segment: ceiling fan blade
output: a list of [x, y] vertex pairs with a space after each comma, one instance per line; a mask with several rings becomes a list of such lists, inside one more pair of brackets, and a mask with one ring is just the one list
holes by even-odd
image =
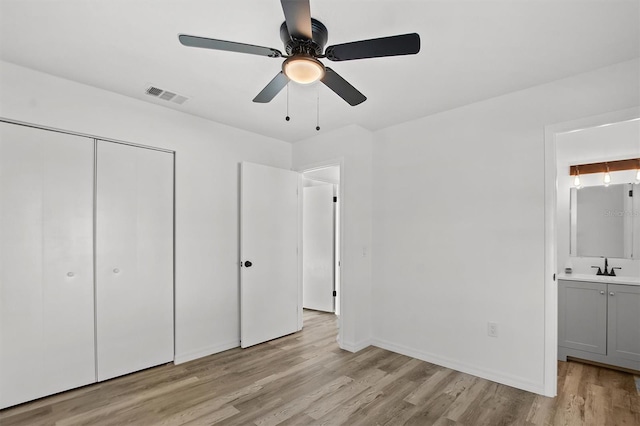
[[268, 103], [286, 86], [289, 81], [288, 77], [281, 71], [270, 81], [267, 85], [253, 100], [253, 102], [260, 103]]
[[330, 68], [326, 66], [326, 71], [324, 76], [321, 80], [324, 84], [332, 90], [339, 96], [352, 106], [355, 106], [365, 101], [367, 98], [360, 92], [338, 74]]
[[325, 55], [330, 61], [341, 61], [370, 58], [416, 54], [420, 51], [420, 36], [416, 33], [406, 34], [352, 42], [330, 46], [326, 48]]
[[310, 6], [309, 0], [281, 0], [283, 10], [288, 31], [292, 38], [311, 40], [312, 38], [312, 34]]
[[179, 39], [180, 43], [186, 46], [193, 47], [227, 51], [257, 55], [271, 57], [281, 57], [282, 53], [276, 49], [270, 48], [235, 42], [214, 39], [180, 34]]

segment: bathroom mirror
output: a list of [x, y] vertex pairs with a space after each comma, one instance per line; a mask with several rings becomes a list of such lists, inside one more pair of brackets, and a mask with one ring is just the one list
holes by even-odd
[[585, 187], [579, 189], [571, 188], [571, 256], [585, 257], [638, 258], [640, 253], [635, 253], [639, 238], [640, 210], [638, 206], [638, 196], [634, 193], [637, 186], [632, 184], [617, 184], [617, 185]]

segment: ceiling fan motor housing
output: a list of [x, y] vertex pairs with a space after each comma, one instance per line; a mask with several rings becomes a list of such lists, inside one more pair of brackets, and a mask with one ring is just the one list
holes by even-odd
[[311, 17], [312, 39], [297, 39], [290, 36], [286, 23], [286, 21], [281, 24], [280, 31], [280, 36], [285, 46], [286, 54], [289, 56], [302, 53], [307, 54], [314, 57], [321, 56], [328, 39], [328, 30], [321, 22]]

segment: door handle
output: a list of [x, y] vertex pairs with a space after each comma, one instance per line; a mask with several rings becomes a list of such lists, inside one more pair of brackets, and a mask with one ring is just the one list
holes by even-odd
[[250, 261], [245, 261], [244, 264], [245, 267], [250, 267], [252, 266], [252, 262]]

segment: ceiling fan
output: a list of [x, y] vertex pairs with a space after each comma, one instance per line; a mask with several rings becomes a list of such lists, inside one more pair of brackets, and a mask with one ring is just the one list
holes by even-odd
[[302, 84], [310, 84], [319, 80], [353, 107], [365, 101], [366, 97], [332, 69], [323, 65], [319, 59], [325, 58], [331, 61], [342, 61], [380, 57], [416, 54], [420, 51], [420, 36], [415, 33], [357, 41], [329, 46], [323, 51], [328, 38], [327, 28], [319, 21], [311, 17], [309, 0], [281, 0], [285, 19], [280, 28], [280, 36], [284, 44], [286, 55], [277, 49], [229, 41], [179, 34], [179, 41], [186, 46], [251, 54], [276, 58], [285, 58], [281, 70], [253, 100], [253, 102], [264, 103], [270, 102], [287, 84], [290, 80]]

